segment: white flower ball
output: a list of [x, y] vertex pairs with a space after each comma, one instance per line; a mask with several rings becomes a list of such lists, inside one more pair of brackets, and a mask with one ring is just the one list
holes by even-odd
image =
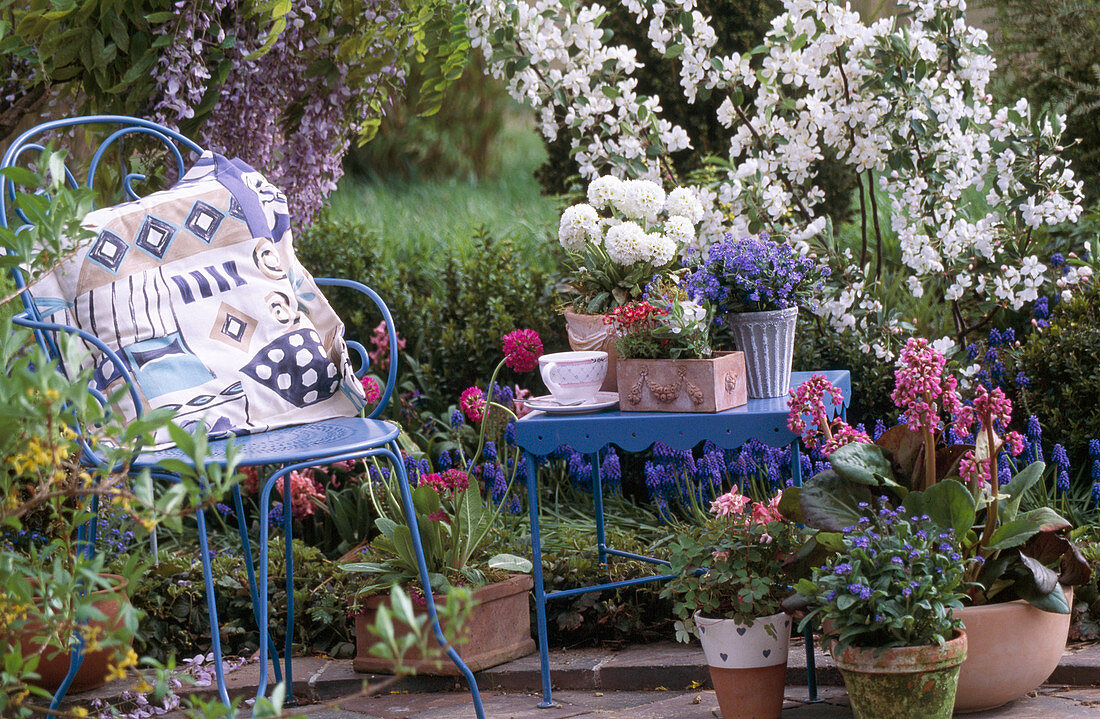
[[666, 236], [658, 233], [655, 233], [647, 235], [647, 258], [654, 266], [660, 266], [668, 264], [673, 258], [677, 251], [677, 244]]
[[591, 182], [587, 190], [587, 197], [591, 206], [597, 209], [601, 209], [613, 204], [621, 202], [625, 195], [624, 183], [615, 176], [601, 176]]
[[582, 250], [586, 240], [591, 239], [598, 244], [600, 229], [599, 218], [596, 211], [591, 205], [579, 204], [567, 208], [563, 213], [560, 221], [558, 238], [560, 243], [567, 251], [578, 252]]
[[703, 219], [704, 210], [702, 203], [688, 188], [680, 187], [670, 192], [665, 203], [665, 210], [670, 217], [678, 216], [686, 218], [693, 226]]
[[680, 215], [676, 215], [669, 218], [665, 223], [665, 232], [667, 237], [677, 245], [685, 245], [694, 240], [696, 235], [694, 226], [687, 217]]
[[648, 257], [647, 247], [648, 241], [647, 235], [639, 225], [633, 222], [627, 221], [614, 226], [608, 229], [605, 239], [605, 244], [609, 257], [618, 264], [625, 266], [633, 264]]
[[628, 180], [623, 183], [624, 193], [620, 202], [614, 204], [615, 208], [630, 219], [639, 220], [643, 219], [649, 222], [655, 222], [665, 202], [665, 193], [661, 187], [655, 183], [647, 180]]

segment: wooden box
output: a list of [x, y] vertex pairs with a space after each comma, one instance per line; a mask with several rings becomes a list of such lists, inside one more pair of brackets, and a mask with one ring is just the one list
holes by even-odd
[[654, 360], [650, 359], [618, 359], [617, 364], [617, 385], [620, 411], [702, 412], [718, 412], [747, 403], [746, 366], [743, 352], [722, 352], [709, 359]]

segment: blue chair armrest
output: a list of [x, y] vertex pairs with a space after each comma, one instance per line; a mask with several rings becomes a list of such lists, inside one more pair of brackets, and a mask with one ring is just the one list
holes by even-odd
[[[341, 287], [355, 290], [367, 296], [379, 309], [387, 326], [390, 354], [388, 376], [381, 400], [368, 417], [375, 418], [379, 416], [385, 408], [395, 389], [397, 372], [398, 356], [398, 342], [396, 328], [391, 314], [387, 306], [380, 296], [373, 290], [360, 282], [339, 278], [314, 278], [317, 286], [330, 286]], [[363, 360], [363, 365], [357, 376], [361, 377], [369, 366], [369, 360], [362, 345], [357, 342], [348, 342], [349, 346], [354, 347]]]

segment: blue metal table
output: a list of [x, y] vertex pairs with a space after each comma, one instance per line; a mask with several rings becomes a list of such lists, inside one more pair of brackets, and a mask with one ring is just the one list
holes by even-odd
[[[530, 517], [535, 600], [543, 700], [539, 707], [555, 706], [551, 692], [545, 606], [547, 601], [589, 592], [613, 589], [672, 578], [672, 574], [659, 574], [627, 580], [546, 593], [542, 573], [536, 456], [545, 456], [563, 445], [591, 457], [598, 557], [602, 565], [611, 556], [669, 566], [668, 562], [610, 548], [606, 545], [599, 452], [610, 443], [626, 451], [641, 452], [659, 441], [677, 450], [691, 449], [707, 439], [720, 448], [734, 450], [753, 439], [775, 447], [790, 445], [792, 478], [796, 486], [801, 484], [799, 437], [787, 428], [787, 396], [769, 399], [755, 399], [742, 406], [718, 413], [662, 413], [607, 411], [589, 414], [553, 415], [535, 412], [516, 422], [516, 444], [527, 454], [526, 473]], [[843, 393], [844, 403], [840, 410], [843, 416], [851, 396], [850, 373], [845, 370], [791, 373], [791, 388], [796, 387], [815, 374], [822, 374]], [[812, 636], [806, 644], [810, 698], [816, 697]], [[826, 402], [830, 411], [836, 409]]]

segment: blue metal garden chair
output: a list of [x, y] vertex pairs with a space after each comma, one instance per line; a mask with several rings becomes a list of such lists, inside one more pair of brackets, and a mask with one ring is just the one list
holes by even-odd
[[[386, 323], [391, 354], [387, 382], [380, 402], [367, 417], [341, 417], [227, 439], [210, 440], [206, 463], [226, 466], [226, 452], [232, 440], [239, 466], [276, 466], [280, 468], [263, 483], [260, 499], [261, 517], [265, 516], [274, 486], [283, 479], [282, 497], [289, 497], [291, 471], [374, 456], [390, 462], [398, 478], [402, 502], [419, 565], [419, 573], [435, 638], [468, 681], [477, 717], [485, 718], [474, 675], [443, 635], [435, 609], [407, 475], [397, 442], [399, 428], [379, 418], [395, 388], [398, 344], [394, 322], [384, 302], [373, 290], [354, 280], [316, 278], [316, 284], [358, 290], [377, 306]], [[202, 154], [202, 148], [181, 134], [144, 119], [120, 116], [89, 116], [46, 122], [21, 134], [3, 155], [0, 169], [26, 163], [34, 153], [41, 152], [52, 132], [75, 126], [101, 126], [106, 136], [96, 147], [88, 168], [86, 185], [92, 187], [96, 171], [113, 145], [118, 152], [123, 189], [132, 200], [140, 197], [132, 186], [146, 177], [128, 170], [126, 139], [152, 138], [168, 148], [177, 165], [178, 178], [185, 173], [184, 153]], [[268, 523], [260, 520], [259, 575], [257, 583], [240, 490], [234, 485], [232, 493], [260, 638], [261, 671], [257, 696], [267, 694], [267, 663], [270, 656], [276, 681], [285, 681], [289, 700], [293, 681], [291, 653], [294, 624], [294, 608], [291, 512], [283, 511], [283, 527], [286, 537], [286, 579], [287, 597], [286, 638], [282, 668], [268, 628]], [[18, 267], [13, 272], [26, 309], [14, 318], [14, 323], [32, 329], [41, 346], [61, 361], [53, 333], [69, 333], [100, 349], [124, 380], [140, 417], [141, 403], [125, 361], [92, 334], [76, 327], [44, 321]], [[203, 510], [196, 515], [218, 691], [222, 702], [229, 703], [223, 672], [218, 620]], [[171, 459], [192, 463], [190, 458], [176, 448], [140, 452], [131, 463], [134, 471], [148, 469], [153, 476], [172, 481], [173, 475], [163, 469], [162, 462]], [[67, 677], [53, 698], [51, 709], [58, 708], [83, 660], [83, 646], [79, 644], [72, 654]], [[0, 224], [8, 226], [8, 202], [14, 199], [15, 185], [5, 178], [0, 185]], [[84, 461], [90, 466], [103, 466], [104, 458], [85, 442]], [[347, 342], [361, 358], [358, 377], [368, 370], [369, 358], [361, 343]], [[94, 547], [95, 519], [84, 530], [83, 537]], [[69, 183], [77, 187], [76, 177], [65, 168]], [[103, 395], [91, 390], [102, 403]], [[93, 498], [93, 514], [99, 503]]]

